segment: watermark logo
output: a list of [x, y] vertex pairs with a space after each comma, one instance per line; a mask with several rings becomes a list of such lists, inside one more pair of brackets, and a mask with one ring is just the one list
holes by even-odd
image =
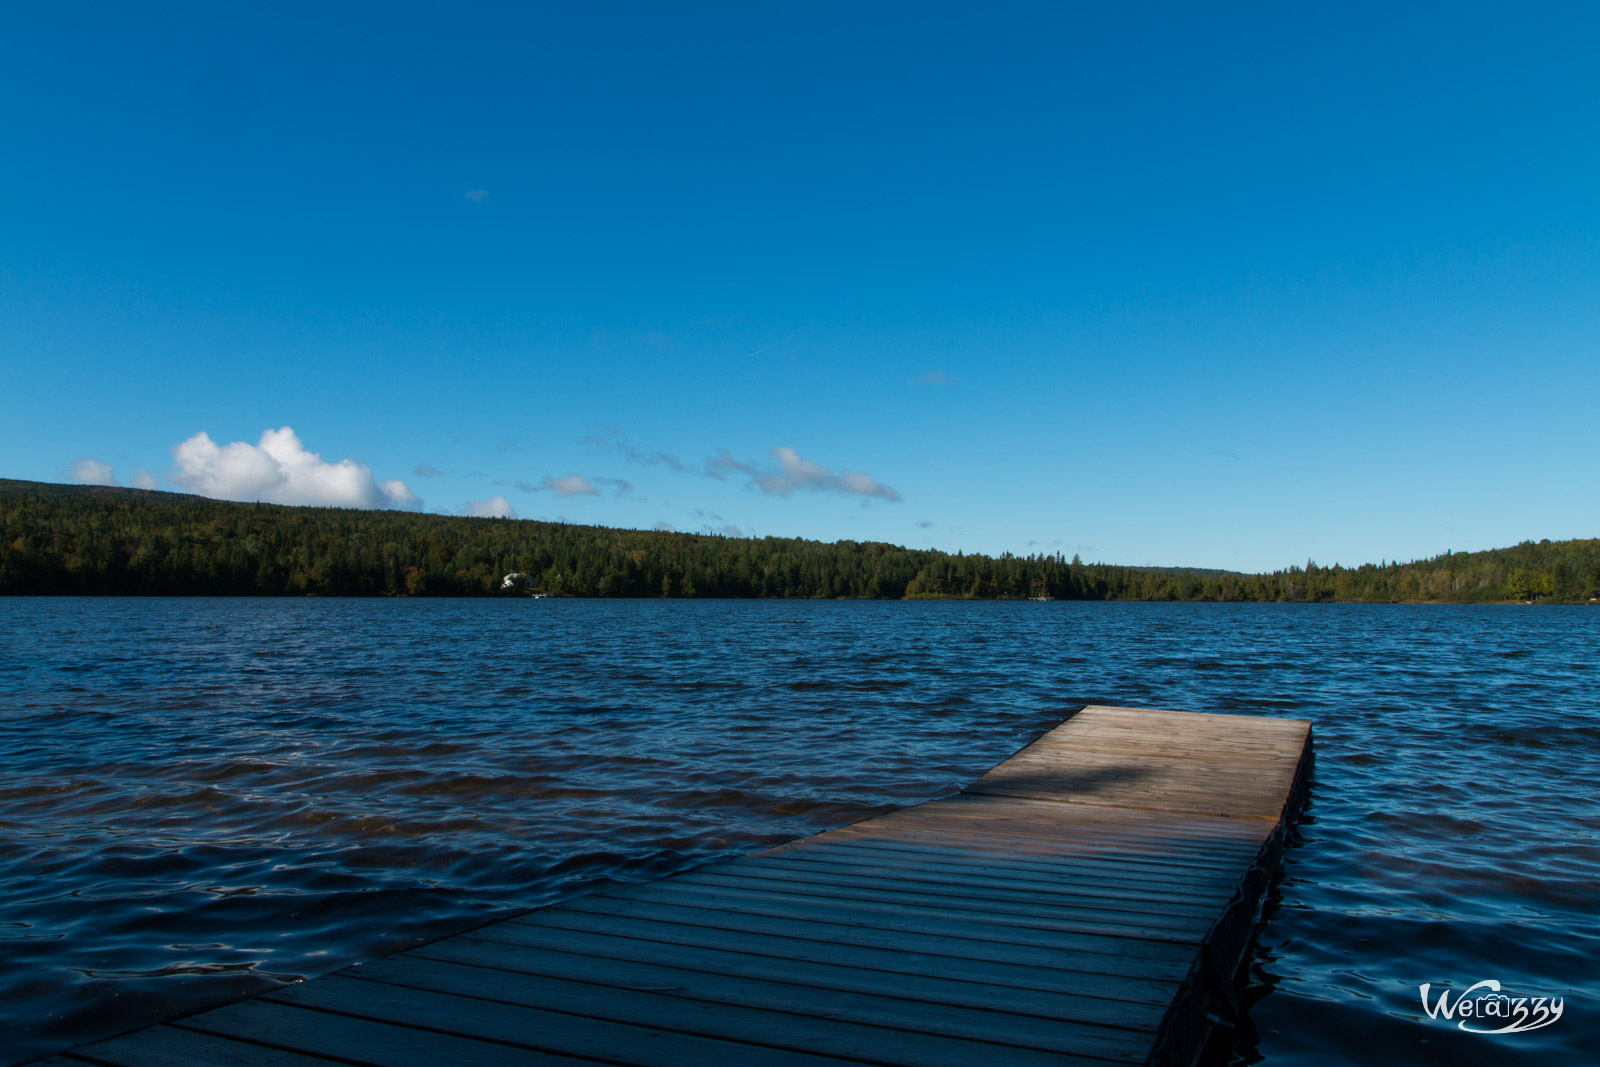
[[1425, 983], [1419, 987], [1423, 1006], [1430, 1018], [1456, 1021], [1459, 1029], [1467, 1032], [1486, 1034], [1508, 1034], [1525, 1032], [1548, 1026], [1561, 1018], [1564, 1006], [1561, 998], [1511, 996], [1502, 992], [1501, 982], [1490, 979], [1477, 982], [1451, 1000], [1449, 988], [1441, 988], [1436, 999], [1430, 1001], [1431, 984]]

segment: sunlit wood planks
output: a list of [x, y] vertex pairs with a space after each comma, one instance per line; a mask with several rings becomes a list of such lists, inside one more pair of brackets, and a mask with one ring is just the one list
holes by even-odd
[[70, 1051], [50, 1062], [135, 1067], [192, 1064], [561, 1064], [971, 1064], [1192, 1063], [1207, 1037], [1209, 1015], [1226, 1018], [1260, 904], [1309, 778], [1310, 724], [1297, 720], [1090, 707], [1040, 738], [960, 794], [653, 883], [609, 889], [260, 996]]

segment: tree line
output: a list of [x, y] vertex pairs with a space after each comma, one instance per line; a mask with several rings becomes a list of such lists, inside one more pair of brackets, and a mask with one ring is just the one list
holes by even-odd
[[[1448, 553], [1424, 561], [1324, 567], [1315, 564], [1258, 574], [1178, 568], [1127, 567], [1090, 563], [1056, 554], [990, 556], [915, 549], [875, 542], [834, 542], [632, 530], [533, 521], [226, 502], [170, 493], [105, 487], [65, 486], [0, 479], [0, 595], [468, 596], [526, 595], [531, 588], [553, 595], [583, 597], [1109, 599], [1215, 601], [1499, 602], [1515, 600], [1586, 602], [1600, 597], [1600, 540], [1544, 541], [1482, 552]], [[526, 575], [502, 589], [506, 574]]]

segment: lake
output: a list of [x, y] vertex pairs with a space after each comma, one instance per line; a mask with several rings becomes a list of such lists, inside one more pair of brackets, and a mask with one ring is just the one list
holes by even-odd
[[[1273, 1064], [1582, 1062], [1600, 1043], [1600, 608], [1550, 607], [933, 602], [60, 599], [0, 598], [0, 1044], [4, 1064], [355, 961], [615, 881], [643, 881], [953, 792], [1085, 702], [1301, 717], [1315, 721], [1318, 767], [1312, 799], [1261, 936], [1238, 1059]], [[1491, 1038], [1424, 1015], [1417, 986], [1463, 988], [1486, 978], [1516, 995], [1564, 997], [1563, 1018], [1543, 1030]]]

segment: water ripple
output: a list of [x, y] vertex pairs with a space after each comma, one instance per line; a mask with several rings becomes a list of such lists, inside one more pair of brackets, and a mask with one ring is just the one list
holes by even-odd
[[[0, 844], [0, 1062], [11, 1062], [399, 948], [513, 909], [535, 906], [614, 882], [646, 880], [954, 791], [1080, 702], [1308, 716], [1318, 728], [1318, 782], [1261, 944], [1240, 1058], [1286, 1064], [1578, 1062], [1600, 1041], [1593, 961], [1600, 953], [1593, 889], [1600, 877], [1599, 611], [1585, 609], [1229, 605], [502, 601], [30, 600], [0, 600]], [[1547, 1030], [1506, 1038], [1475, 1038], [1422, 1015], [1416, 986], [1494, 978], [1520, 991], [1567, 997], [1566, 1017]]]

